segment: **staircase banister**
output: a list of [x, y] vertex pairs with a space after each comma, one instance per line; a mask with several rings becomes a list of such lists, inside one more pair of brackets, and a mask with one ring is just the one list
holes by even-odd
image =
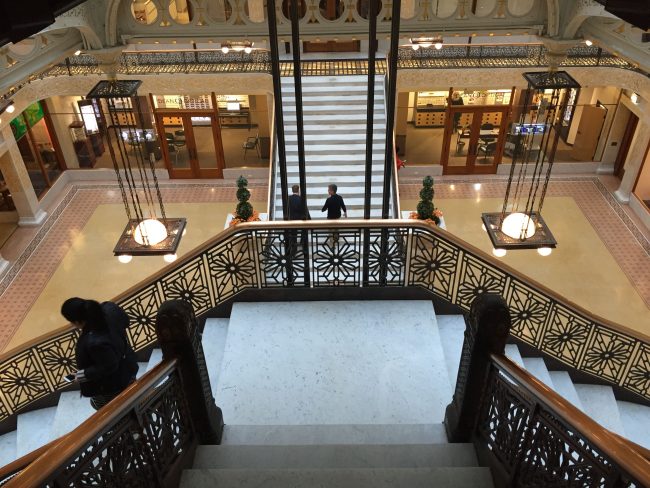
[[541, 404], [559, 418], [576, 429], [585, 438], [600, 450], [605, 455], [616, 462], [620, 468], [631, 475], [645, 486], [650, 486], [650, 460], [646, 459], [645, 453], [634, 449], [628, 442], [596, 422], [542, 382], [520, 367], [504, 355], [496, 354], [491, 354], [491, 360], [498, 369], [514, 380], [530, 394]]
[[42, 446], [28, 453], [4, 466], [0, 467], [0, 486], [6, 486], [6, 482], [8, 482], [8, 478], [12, 477], [27, 467], [36, 459], [52, 448], [66, 436], [64, 436], [57, 438]]
[[3, 486], [10, 488], [32, 487], [40, 486], [58, 469], [69, 459], [76, 455], [82, 449], [93, 441], [102, 432], [116, 421], [123, 417], [137, 402], [150, 392], [152, 388], [177, 367], [178, 359], [172, 359], [163, 361], [129, 386], [113, 400], [82, 423], [78, 427], [62, 438], [47, 445], [42, 448], [49, 447], [27, 467]]

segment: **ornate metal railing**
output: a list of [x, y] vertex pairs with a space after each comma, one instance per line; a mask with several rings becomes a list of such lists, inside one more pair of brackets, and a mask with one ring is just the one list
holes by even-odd
[[[335, 230], [328, 221], [294, 222], [276, 222], [240, 224], [223, 232], [166, 268], [116, 298], [132, 319], [128, 334], [136, 350], [142, 350], [155, 344], [154, 317], [163, 300], [180, 299], [191, 303], [197, 314], [203, 314], [247, 290], [263, 291], [290, 288], [330, 289], [344, 287], [419, 287], [467, 311], [474, 298], [490, 291], [505, 296], [512, 318], [512, 335], [564, 364], [650, 400], [650, 338], [599, 318], [450, 234], [417, 221], [401, 220], [343, 220], [337, 222], [338, 244], [333, 245], [330, 238]], [[0, 357], [0, 420], [4, 420], [38, 400], [65, 387], [63, 377], [73, 367], [76, 329], [64, 328]], [[296, 232], [301, 232], [300, 244], [296, 249]], [[363, 254], [366, 238], [368, 252]]]
[[123, 393], [111, 405], [90, 417], [74, 431], [74, 435], [63, 437], [30, 464], [28, 468], [0, 481], [1, 485], [9, 487], [30, 486], [175, 486], [180, 472], [178, 465], [180, 459], [189, 454], [184, 465], [190, 464], [199, 439], [192, 425], [189, 405], [184, 393], [176, 360], [168, 360], [160, 364]]
[[492, 355], [474, 437], [481, 463], [492, 467], [494, 476], [502, 480], [501, 486], [523, 487], [554, 486], [609, 487], [637, 487], [650, 486], [650, 463], [624, 440], [617, 437], [604, 429], [502, 355]]

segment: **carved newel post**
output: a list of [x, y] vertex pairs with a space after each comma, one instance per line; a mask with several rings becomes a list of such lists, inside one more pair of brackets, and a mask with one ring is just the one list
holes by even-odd
[[445, 417], [445, 426], [449, 442], [470, 442], [476, 424], [482, 398], [487, 380], [490, 360], [490, 354], [497, 353], [503, 354], [511, 323], [508, 306], [503, 298], [499, 294], [487, 293], [478, 296], [472, 303], [466, 322], [466, 329], [455, 391], [452, 401], [447, 407]]
[[220, 408], [216, 406], [212, 392], [200, 336], [197, 327], [197, 322], [192, 306], [187, 302], [180, 300], [171, 300], [163, 303], [158, 312], [155, 325], [158, 338], [163, 354], [163, 359], [178, 358], [181, 379], [184, 393], [188, 402], [192, 420], [201, 444], [220, 444], [224, 425], [222, 412]]

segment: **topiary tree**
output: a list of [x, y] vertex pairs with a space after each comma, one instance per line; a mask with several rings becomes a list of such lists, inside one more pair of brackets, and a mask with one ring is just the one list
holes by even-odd
[[434, 192], [433, 185], [434, 182], [432, 176], [426, 176], [422, 181], [423, 186], [419, 194], [421, 199], [417, 206], [417, 210], [418, 218], [422, 220], [433, 220], [438, 226], [440, 223], [440, 219], [438, 215], [436, 215], [436, 209], [433, 203]]
[[237, 181], [237, 185], [238, 189], [236, 193], [237, 198], [239, 202], [236, 208], [236, 217], [240, 219], [245, 222], [253, 216], [253, 207], [248, 201], [250, 197], [250, 192], [247, 188], [248, 180], [242, 176], [240, 176]]

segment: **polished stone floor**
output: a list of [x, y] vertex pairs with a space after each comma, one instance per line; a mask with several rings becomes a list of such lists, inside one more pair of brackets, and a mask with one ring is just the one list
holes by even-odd
[[[13, 262], [13, 267], [0, 282], [0, 348], [8, 350], [63, 325], [59, 312], [60, 303], [70, 296], [78, 295], [108, 300], [167, 264], [160, 258], [142, 258], [125, 265], [118, 263], [111, 250], [126, 221], [117, 186], [108, 184], [70, 186], [49, 211], [49, 218], [40, 229], [18, 228], [0, 250], [3, 256]], [[593, 177], [559, 177], [552, 180], [544, 210], [545, 218], [560, 244], [550, 257], [541, 257], [532, 251], [512, 252], [502, 259], [504, 263], [559, 293], [567, 299], [596, 314], [650, 336], [650, 246], [647, 235], [616, 201], [601, 180]], [[477, 190], [477, 177], [438, 177], [436, 181], [436, 205], [444, 211], [449, 231], [486, 252], [491, 252], [489, 240], [481, 229], [480, 212], [498, 210], [505, 186], [504, 179], [484, 177]], [[234, 209], [235, 187], [232, 181], [192, 181], [163, 183], [163, 194], [171, 215], [188, 216], [188, 227], [179, 254], [185, 253], [221, 229], [227, 213]], [[415, 180], [400, 183], [402, 209], [414, 208], [421, 185]], [[265, 211], [267, 194], [265, 181], [251, 182], [252, 201], [256, 209]]]

